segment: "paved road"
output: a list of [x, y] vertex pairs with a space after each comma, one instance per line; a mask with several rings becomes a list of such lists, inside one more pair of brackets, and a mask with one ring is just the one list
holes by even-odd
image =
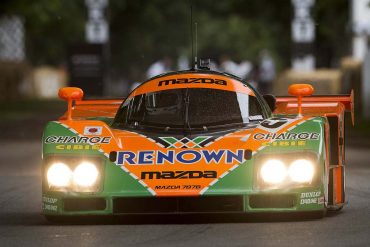
[[349, 205], [340, 213], [318, 220], [294, 221], [246, 221], [237, 217], [224, 217], [201, 219], [196, 217], [188, 218], [183, 217], [178, 219], [168, 217], [164, 219], [153, 217], [149, 219], [137, 218], [116, 222], [105, 222], [95, 225], [51, 225], [40, 215], [41, 199], [41, 183], [39, 175], [40, 167], [40, 142], [16, 142], [0, 144], [0, 246], [127, 246], [274, 246], [370, 246], [370, 149], [348, 148], [347, 159], [347, 195], [349, 199]]

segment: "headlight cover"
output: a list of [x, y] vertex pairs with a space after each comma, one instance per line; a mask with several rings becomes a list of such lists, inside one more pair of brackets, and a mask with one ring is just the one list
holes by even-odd
[[91, 162], [86, 161], [82, 161], [74, 170], [73, 175], [73, 180], [74, 184], [75, 184], [82, 187], [89, 187], [93, 185], [97, 181], [99, 174], [99, 172], [95, 165]]
[[44, 188], [48, 190], [54, 191], [89, 192], [97, 192], [101, 187], [102, 176], [103, 162], [100, 158], [94, 158], [60, 157], [51, 157], [45, 160], [44, 177], [45, 179]]
[[277, 184], [283, 182], [287, 174], [287, 170], [285, 164], [281, 161], [278, 159], [271, 159], [264, 162], [264, 163], [261, 167], [260, 174], [261, 172], [261, 176], [264, 181], [265, 182], [271, 184]]
[[263, 189], [288, 188], [300, 187], [314, 184], [317, 181], [320, 167], [318, 165], [318, 156], [312, 152], [308, 152], [306, 153], [295, 153], [276, 155], [267, 155], [269, 154], [262, 155], [256, 159], [256, 187]]
[[289, 167], [289, 171], [288, 171], [290, 179], [295, 182], [302, 183], [306, 183], [312, 181], [314, 175], [315, 169], [314, 165], [313, 164], [310, 160], [304, 159], [297, 159], [292, 162]]
[[61, 187], [66, 187], [70, 185], [71, 183], [72, 176], [72, 172], [70, 168], [65, 164], [61, 162], [56, 162], [52, 164], [48, 167], [47, 174], [47, 179], [50, 186]]

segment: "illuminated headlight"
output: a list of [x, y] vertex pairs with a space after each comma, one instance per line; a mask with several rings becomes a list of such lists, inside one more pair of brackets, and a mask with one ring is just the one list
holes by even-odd
[[69, 167], [66, 164], [59, 162], [52, 164], [49, 168], [47, 172], [47, 179], [50, 186], [61, 187], [66, 187], [70, 185], [72, 177], [72, 172]]
[[87, 161], [83, 161], [85, 162], [80, 163], [75, 169], [73, 173], [73, 178], [74, 184], [75, 184], [82, 187], [89, 187], [94, 185], [97, 181], [99, 176], [99, 172], [97, 168], [93, 163]]
[[308, 182], [312, 181], [314, 174], [314, 165], [309, 160], [305, 159], [298, 159], [294, 161], [293, 161], [290, 166], [288, 172], [290, 179], [295, 182], [302, 183]]
[[257, 168], [256, 185], [260, 188], [266, 189], [289, 188], [317, 185], [319, 182], [318, 172], [320, 168], [317, 162], [317, 157], [315, 153], [288, 153], [286, 154], [282, 153], [278, 157], [270, 158], [269, 156], [265, 155], [257, 161], [258, 169]]
[[45, 159], [45, 163], [44, 178], [46, 183], [44, 183], [44, 189], [52, 191], [73, 192], [97, 192], [101, 190], [102, 186], [102, 175], [104, 172], [104, 168], [103, 161], [97, 157], [90, 157], [82, 159], [78, 157], [68, 156], [59, 156], [61, 157], [52, 156]]
[[265, 183], [273, 184], [277, 184], [283, 182], [285, 179], [287, 175], [287, 171], [286, 167], [283, 162], [277, 159], [270, 159], [265, 162], [262, 166], [260, 172], [260, 174]]

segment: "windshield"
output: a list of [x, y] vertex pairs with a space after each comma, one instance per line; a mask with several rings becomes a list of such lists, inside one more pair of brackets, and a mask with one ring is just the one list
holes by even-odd
[[214, 128], [220, 126], [239, 124], [247, 124], [253, 121], [258, 121], [263, 120], [263, 114], [259, 103], [256, 97], [247, 94], [221, 90], [202, 88], [187, 88], [181, 89], [167, 90], [138, 95], [126, 101], [121, 107], [113, 123], [113, 127], [124, 128], [150, 127], [192, 129], [200, 128], [203, 129]]

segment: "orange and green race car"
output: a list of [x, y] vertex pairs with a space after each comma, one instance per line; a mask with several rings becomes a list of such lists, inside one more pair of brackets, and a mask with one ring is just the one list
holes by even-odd
[[353, 96], [311, 96], [313, 89], [309, 84], [295, 84], [289, 87], [290, 97], [262, 96], [247, 83], [231, 75], [207, 70], [197, 69], [164, 74], [150, 79], [142, 84], [122, 100], [83, 100], [82, 89], [69, 87], [60, 89], [59, 96], [68, 102], [68, 110], [59, 120], [48, 123], [43, 134], [42, 198], [43, 214], [49, 219], [73, 216], [146, 214], [229, 213], [292, 212], [323, 212], [341, 209], [345, 203], [344, 115], [346, 110], [353, 112]]

